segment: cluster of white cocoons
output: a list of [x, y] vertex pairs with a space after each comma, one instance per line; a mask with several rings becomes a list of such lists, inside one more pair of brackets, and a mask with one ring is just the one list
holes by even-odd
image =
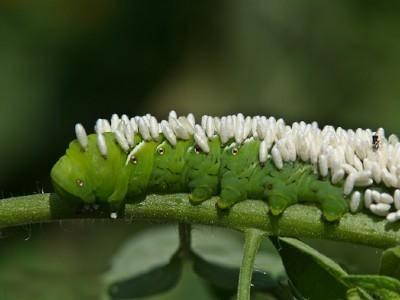
[[[126, 115], [120, 116], [113, 114], [110, 121], [103, 119], [98, 119], [95, 126], [97, 136], [98, 148], [103, 156], [107, 158], [107, 148], [103, 133], [112, 132], [121, 148], [128, 153], [135, 147], [134, 135], [138, 133], [146, 141], [158, 141], [161, 133], [171, 145], [175, 146], [178, 140], [186, 140], [193, 137], [198, 147], [206, 154], [210, 151], [208, 140], [218, 136], [223, 144], [233, 141], [238, 145], [257, 139], [261, 141], [259, 152], [259, 159], [262, 164], [271, 158], [275, 166], [279, 169], [283, 168], [285, 162], [292, 162], [298, 160], [312, 164], [321, 177], [325, 177], [335, 184], [344, 179], [343, 192], [350, 200], [350, 211], [357, 212], [364, 206], [376, 215], [386, 217], [389, 222], [400, 220], [400, 144], [396, 135], [390, 135], [387, 139], [382, 127], [375, 132], [369, 129], [345, 130], [340, 127], [326, 126], [321, 129], [316, 122], [308, 124], [304, 122], [296, 122], [291, 125], [286, 125], [284, 120], [262, 116], [246, 117], [242, 114], [232, 115], [222, 117], [202, 116], [200, 123], [196, 124], [194, 116], [190, 113], [186, 116], [178, 116], [175, 111], [171, 111], [167, 120], [158, 121], [155, 117], [149, 114], [130, 118]], [[88, 140], [85, 128], [80, 124], [76, 124], [75, 129], [77, 138], [82, 148], [86, 150], [88, 146]], [[368, 186], [383, 184], [394, 193], [381, 193]]]

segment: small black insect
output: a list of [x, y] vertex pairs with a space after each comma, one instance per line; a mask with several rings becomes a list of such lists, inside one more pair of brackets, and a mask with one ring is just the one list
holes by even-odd
[[378, 135], [376, 134], [375, 133], [372, 137], [372, 147], [374, 151], [377, 151], [379, 149], [381, 142]]

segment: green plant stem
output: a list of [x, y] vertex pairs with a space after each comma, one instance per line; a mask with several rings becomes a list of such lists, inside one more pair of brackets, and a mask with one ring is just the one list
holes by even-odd
[[246, 229], [244, 232], [245, 239], [242, 263], [240, 269], [237, 298], [239, 300], [249, 300], [250, 298], [251, 284], [252, 276], [256, 254], [257, 254], [260, 244], [266, 233], [257, 229]]
[[190, 257], [191, 255], [191, 225], [186, 223], [180, 223], [178, 224], [179, 238], [180, 242], [179, 243], [179, 251], [181, 256], [186, 257]]
[[[201, 224], [228, 227], [242, 231], [249, 228], [259, 229], [271, 235], [289, 236], [287, 237], [326, 239], [362, 244], [382, 248], [392, 247], [400, 244], [400, 222], [392, 224], [381, 218], [361, 213], [353, 215], [347, 213], [338, 223], [329, 223], [323, 220], [320, 211], [317, 207], [297, 204], [290, 207], [279, 217], [274, 217], [269, 214], [267, 205], [263, 201], [251, 200], [239, 203], [227, 212], [218, 211], [215, 207], [215, 198], [206, 201], [199, 205], [193, 205], [189, 202], [187, 194], [171, 194], [167, 195], [150, 195], [142, 202], [126, 205], [123, 218], [127, 220], [137, 220], [141, 219], [162, 222], [178, 222], [192, 224]], [[0, 228], [34, 223], [76, 218], [109, 218], [108, 213], [100, 211], [89, 214], [78, 214], [76, 208], [65, 201], [60, 199], [54, 194], [36, 194], [34, 195], [11, 198], [0, 200]]]

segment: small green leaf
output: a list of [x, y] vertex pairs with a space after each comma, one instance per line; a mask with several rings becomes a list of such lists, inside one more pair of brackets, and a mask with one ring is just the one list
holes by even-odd
[[369, 293], [374, 296], [380, 297], [383, 299], [400, 299], [400, 282], [396, 279], [390, 277], [378, 275], [348, 275], [343, 277], [343, 279], [349, 286], [358, 287], [362, 288]]
[[179, 279], [182, 267], [182, 261], [174, 254], [179, 245], [178, 232], [176, 226], [164, 226], [150, 229], [137, 234], [125, 243], [112, 259], [110, 270], [104, 275], [104, 280], [108, 287], [108, 291], [112, 299], [130, 299], [134, 297], [141, 297], [159, 293], [174, 287]]
[[[227, 267], [239, 268], [242, 262], [243, 250], [243, 235], [235, 231], [223, 228], [199, 227], [194, 227], [192, 234], [192, 247], [195, 253], [200, 254], [202, 258], [208, 262]], [[282, 262], [278, 253], [268, 239], [264, 239], [261, 245], [255, 261], [255, 269], [266, 270], [274, 278], [281, 278], [286, 276]]]
[[349, 288], [351, 289], [347, 290], [347, 300], [374, 300], [374, 298], [369, 294], [367, 292], [360, 288]]
[[379, 273], [382, 275], [390, 276], [395, 278], [400, 279], [400, 246], [398, 246], [386, 250], [383, 252], [381, 260], [380, 271]]
[[294, 289], [294, 294], [300, 295], [304, 298], [311, 299], [321, 299], [322, 296], [324, 300], [332, 299], [345, 299], [347, 288], [341, 278], [347, 274], [337, 263], [297, 239], [289, 238], [272, 238], [275, 246], [280, 254], [287, 273]]
[[[192, 232], [193, 240], [193, 266], [195, 273], [212, 285], [219, 288], [227, 290], [236, 290], [238, 283], [239, 273], [243, 252], [243, 240], [241, 235], [230, 230], [218, 228], [210, 229], [206, 227], [197, 228]], [[280, 279], [285, 278], [285, 272], [279, 256], [273, 246], [269, 246], [263, 243], [263, 250], [258, 253], [256, 257], [255, 268], [252, 279], [252, 290], [259, 291], [266, 291], [277, 286]]]
[[[194, 272], [210, 284], [214, 286], [222, 289], [229, 290], [233, 291], [237, 289], [240, 268], [222, 266], [205, 260], [200, 256], [196, 254], [193, 254], [193, 266]], [[254, 270], [252, 280], [252, 290], [257, 291], [268, 291], [278, 285], [278, 281], [271, 276], [268, 272], [260, 270]]]
[[112, 299], [135, 299], [141, 297], [145, 297], [161, 293], [172, 289], [178, 282], [181, 276], [183, 261], [177, 256], [172, 258], [170, 263], [164, 266], [155, 268], [143, 274], [124, 280], [112, 284], [109, 288], [109, 294]]

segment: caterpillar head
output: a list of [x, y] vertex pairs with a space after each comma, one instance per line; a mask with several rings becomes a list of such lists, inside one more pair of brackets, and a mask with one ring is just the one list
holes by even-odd
[[51, 179], [55, 190], [57, 194], [64, 198], [71, 199], [78, 199], [86, 203], [93, 203], [95, 200], [95, 196], [88, 176], [85, 170], [84, 166], [67, 154], [60, 158], [54, 166], [51, 171]]

